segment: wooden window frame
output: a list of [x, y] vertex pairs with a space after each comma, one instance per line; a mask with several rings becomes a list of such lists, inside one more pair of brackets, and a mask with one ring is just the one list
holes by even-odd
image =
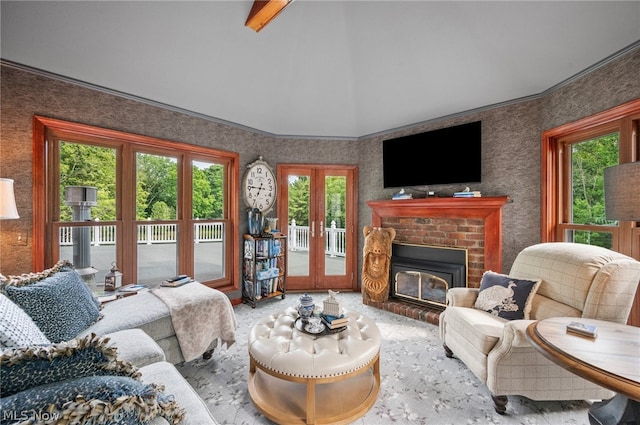
[[[223, 278], [203, 283], [225, 292], [238, 290], [239, 286], [239, 241], [237, 218], [239, 214], [238, 198], [239, 188], [239, 154], [205, 147], [124, 132], [34, 115], [33, 122], [33, 263], [35, 270], [43, 270], [58, 259], [51, 258], [53, 250], [46, 244], [52, 244], [53, 219], [59, 215], [57, 202], [46, 202], [52, 196], [57, 196], [57, 182], [49, 182], [51, 175], [57, 175], [58, 159], [48, 154], [56, 151], [57, 139], [114, 147], [120, 157], [117, 162], [116, 179], [117, 191], [120, 195], [116, 200], [116, 226], [135, 225], [134, 209], [135, 201], [120, 190], [123, 184], [136, 184], [131, 157], [139, 152], [181, 157], [178, 180], [179, 190], [177, 219], [187, 231], [182, 233], [180, 244], [185, 244], [192, 240], [191, 215], [191, 160], [214, 160], [225, 165], [226, 175], [224, 193], [225, 199], [224, 216], [221, 221], [225, 221], [225, 274]], [[123, 270], [132, 270], [138, 267], [120, 248], [116, 260]], [[179, 250], [177, 267], [193, 270], [193, 259], [190, 254]]]
[[565, 177], [567, 164], [563, 147], [572, 141], [585, 140], [597, 136], [613, 132], [619, 132], [619, 163], [633, 162], [640, 160], [640, 143], [638, 135], [640, 124], [640, 98], [608, 110], [544, 132], [542, 138], [541, 182], [541, 242], [563, 241], [565, 230], [570, 229], [611, 231], [613, 235], [613, 250], [640, 259], [640, 228], [636, 222], [620, 222], [618, 226], [602, 226], [572, 225], [565, 222], [568, 207], [565, 200], [570, 199], [566, 194], [570, 189]]
[[[587, 140], [592, 136], [598, 136], [612, 130], [619, 133], [619, 164], [640, 161], [640, 98], [605, 111], [552, 129], [542, 133], [541, 183], [541, 242], [564, 241], [564, 230], [578, 227], [582, 230], [595, 230], [588, 226], [569, 225], [562, 222], [566, 213], [565, 200], [570, 198], [564, 195], [571, 188], [563, 177], [568, 163], [564, 158], [563, 146], [568, 142], [580, 140]], [[618, 226], [592, 226], [598, 230], [613, 231], [613, 250], [640, 260], [640, 227], [638, 223], [621, 221]], [[640, 327], [640, 289], [636, 294], [633, 306], [629, 316], [628, 324]]]

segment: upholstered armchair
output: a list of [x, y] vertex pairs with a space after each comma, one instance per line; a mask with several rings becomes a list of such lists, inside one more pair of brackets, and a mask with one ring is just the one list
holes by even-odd
[[[583, 244], [561, 242], [537, 244], [526, 248], [518, 254], [508, 276], [485, 273], [480, 288], [451, 288], [447, 293], [447, 307], [440, 317], [440, 334], [447, 357], [458, 357], [490, 391], [498, 413], [505, 414], [508, 395], [519, 395], [534, 400], [583, 400], [611, 398], [615, 393], [575, 375], [548, 360], [531, 346], [526, 337], [526, 327], [536, 320], [559, 316], [597, 319], [621, 323], [627, 322], [640, 278], [640, 261], [607, 249]], [[498, 292], [527, 287], [525, 294], [519, 294], [522, 304], [518, 308], [509, 303], [491, 303], [486, 297], [478, 298], [478, 294], [489, 289], [486, 280], [496, 281], [502, 279], [509, 281]], [[517, 294], [508, 299], [519, 298]]]

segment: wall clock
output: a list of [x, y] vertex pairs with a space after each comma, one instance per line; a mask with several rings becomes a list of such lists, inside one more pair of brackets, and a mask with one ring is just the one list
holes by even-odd
[[270, 165], [259, 156], [257, 160], [247, 165], [247, 169], [244, 175], [242, 185], [242, 191], [245, 204], [251, 208], [257, 208], [263, 213], [270, 211], [275, 205], [277, 188], [275, 175]]

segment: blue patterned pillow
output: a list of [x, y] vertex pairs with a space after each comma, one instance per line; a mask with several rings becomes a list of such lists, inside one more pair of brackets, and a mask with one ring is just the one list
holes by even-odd
[[28, 315], [19, 307], [10, 300], [3, 294], [0, 293], [0, 348], [4, 348], [17, 347], [42, 344], [47, 345], [51, 343]]
[[529, 315], [531, 308], [531, 302], [541, 281], [539, 280], [532, 280], [520, 279], [497, 273], [490, 271], [486, 271], [483, 275], [481, 281], [480, 290], [474, 306], [475, 308], [483, 310], [508, 320], [529, 319]]
[[87, 423], [116, 425], [121, 424], [146, 424], [158, 416], [164, 417], [171, 424], [178, 423], [184, 416], [184, 410], [179, 407], [172, 395], [164, 395], [164, 387], [154, 384], [144, 384], [130, 377], [114, 376], [91, 376], [48, 384], [32, 388], [7, 397], [3, 396], [0, 400], [0, 411], [5, 413], [18, 412], [29, 415], [31, 420], [39, 417], [54, 419], [51, 423], [62, 424], [70, 423], [77, 424]]
[[89, 288], [75, 270], [64, 268], [43, 279], [17, 285], [13, 281], [3, 287], [5, 294], [28, 314], [48, 339], [52, 342], [59, 342], [71, 339], [99, 319], [100, 313]]
[[3, 397], [45, 384], [94, 375], [116, 375], [137, 378], [141, 375], [135, 366], [129, 362], [117, 359], [117, 348], [109, 344], [109, 337], [100, 337], [92, 334], [82, 338], [45, 346], [34, 346], [3, 350], [0, 354], [0, 381]]

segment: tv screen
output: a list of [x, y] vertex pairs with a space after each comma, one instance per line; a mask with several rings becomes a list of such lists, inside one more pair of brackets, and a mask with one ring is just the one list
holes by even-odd
[[385, 188], [399, 188], [409, 186], [417, 186], [441, 184], [470, 183], [479, 183], [481, 179], [481, 121], [460, 125], [387, 140], [383, 140], [383, 180]]

